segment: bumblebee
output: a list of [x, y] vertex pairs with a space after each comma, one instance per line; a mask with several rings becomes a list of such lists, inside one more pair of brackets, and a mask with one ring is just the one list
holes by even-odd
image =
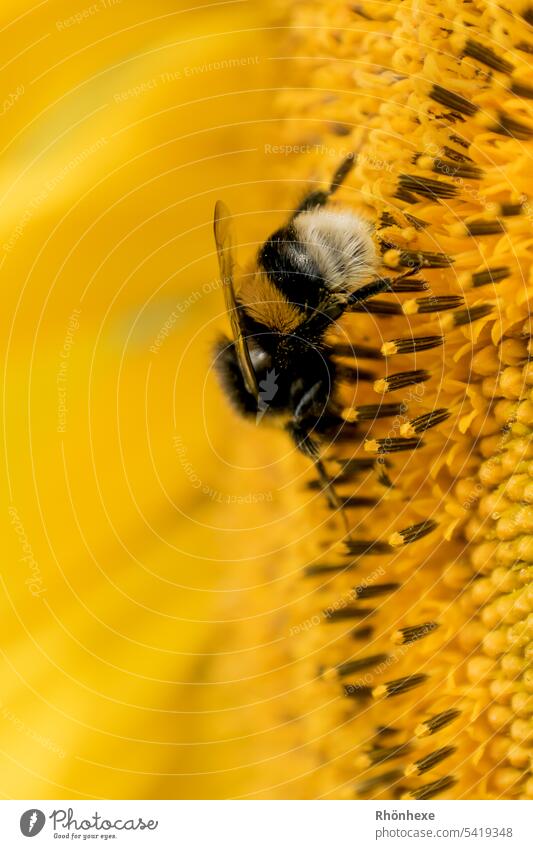
[[[327, 339], [343, 314], [372, 296], [391, 289], [391, 280], [378, 274], [379, 263], [370, 224], [350, 210], [327, 206], [329, 200], [346, 178], [354, 164], [354, 155], [350, 153], [338, 167], [328, 189], [308, 192], [283, 226], [274, 232], [261, 246], [252, 272], [245, 276], [237, 293], [234, 284], [233, 236], [230, 212], [220, 200], [216, 203], [214, 217], [214, 233], [226, 306], [233, 338], [221, 337], [216, 345], [215, 364], [224, 390], [239, 412], [248, 417], [276, 419], [283, 425], [297, 448], [313, 461], [321, 484], [332, 506], [339, 507], [339, 502], [320, 456], [320, 442], [324, 436], [332, 438], [345, 424], [335, 392], [337, 382], [347, 377], [347, 368], [333, 359], [340, 349]], [[412, 268], [395, 279], [414, 274]], [[352, 368], [350, 374], [356, 379], [358, 370]]]

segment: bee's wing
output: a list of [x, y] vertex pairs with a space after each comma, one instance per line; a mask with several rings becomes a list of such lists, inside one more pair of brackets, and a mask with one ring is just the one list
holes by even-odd
[[239, 365], [247, 390], [257, 398], [259, 393], [256, 378], [245, 337], [240, 309], [236, 301], [233, 279], [233, 245], [231, 215], [225, 204], [221, 201], [216, 202], [214, 214], [214, 233], [224, 294], [227, 311], [231, 326]]

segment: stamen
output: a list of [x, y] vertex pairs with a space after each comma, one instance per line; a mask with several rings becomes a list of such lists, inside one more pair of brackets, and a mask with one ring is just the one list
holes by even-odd
[[[455, 149], [448, 146], [444, 145], [442, 149], [444, 154], [450, 159], [454, 161], [461, 162], [472, 162], [472, 159], [467, 155], [455, 150]], [[463, 141], [458, 139], [452, 136], [450, 140], [460, 144], [463, 147]]]
[[389, 543], [393, 548], [413, 543], [434, 531], [438, 525], [436, 521], [429, 519], [410, 526], [401, 531], [396, 532], [389, 537]]
[[346, 541], [345, 545], [349, 554], [357, 556], [372, 555], [380, 555], [390, 553], [390, 547], [388, 543], [376, 540], [355, 540], [351, 539]]
[[421, 775], [433, 768], [456, 751], [456, 747], [452, 746], [447, 746], [439, 749], [411, 764], [406, 767], [405, 772], [406, 778], [415, 775]]
[[391, 726], [386, 726], [380, 725], [376, 727], [376, 735], [381, 736], [390, 736], [399, 733], [399, 729]]
[[424, 445], [422, 440], [414, 438], [383, 438], [377, 439], [364, 440], [364, 451], [373, 452], [379, 454], [383, 454], [396, 453], [408, 450], [414, 450]]
[[456, 134], [452, 134], [450, 137], [450, 141], [452, 141], [467, 150], [470, 146], [470, 142], [467, 139]]
[[326, 608], [323, 613], [326, 620], [332, 622], [341, 621], [349, 619], [361, 619], [374, 614], [375, 610], [373, 609], [363, 608], [346, 605], [347, 606], [336, 608]]
[[358, 784], [356, 790], [357, 794], [366, 794], [379, 788], [384, 787], [387, 789], [401, 778], [405, 778], [401, 770], [392, 770], [385, 773], [367, 778], [366, 780]]
[[373, 635], [374, 631], [373, 626], [368, 625], [360, 628], [354, 629], [351, 633], [352, 639], [357, 640], [367, 640]]
[[402, 306], [400, 303], [393, 301], [386, 301], [382, 299], [375, 299], [355, 303], [348, 307], [347, 311], [360, 313], [367, 312], [365, 313], [384, 315], [398, 315], [402, 314]]
[[416, 800], [424, 800], [434, 798], [454, 785], [457, 780], [452, 776], [447, 776], [409, 792], [407, 797]]
[[440, 159], [435, 159], [433, 165], [433, 170], [437, 173], [454, 178], [459, 178], [469, 180], [480, 180], [484, 175], [483, 170], [476, 165], [468, 163], [461, 164]]
[[462, 157], [459, 161], [457, 156], [451, 160], [448, 160], [437, 157], [433, 157], [427, 154], [414, 154], [413, 163], [418, 165], [423, 170], [431, 170], [438, 174], [454, 179], [479, 180], [483, 177], [483, 170], [466, 157]]
[[418, 231], [424, 230], [425, 228], [429, 226], [429, 222], [423, 220], [414, 216], [414, 215], [406, 213], [405, 217], [410, 224]]
[[428, 291], [429, 287], [428, 283], [422, 279], [411, 278], [399, 282], [391, 281], [390, 286], [390, 291], [396, 293], [407, 293]]
[[523, 203], [502, 203], [497, 205], [497, 211], [500, 216], [507, 217], [515, 216], [520, 215], [523, 211]]
[[384, 343], [381, 348], [381, 353], [383, 357], [387, 357], [399, 354], [411, 354], [441, 346], [444, 341], [444, 337], [435, 335], [434, 336], [416, 337], [392, 340]]
[[381, 418], [392, 417], [402, 414], [405, 410], [403, 404], [378, 404], [374, 405], [365, 405], [354, 408], [346, 408], [342, 411], [341, 416], [347, 422], [355, 422], [373, 420]]
[[341, 465], [343, 473], [346, 479], [358, 474], [362, 471], [365, 471], [374, 468], [376, 462], [371, 458], [361, 457], [363, 458], [355, 458], [343, 459], [336, 461]]
[[417, 197], [413, 194], [400, 187], [396, 192], [394, 196], [397, 199], [410, 204], [414, 204], [418, 203]]
[[383, 261], [385, 265], [391, 268], [403, 267], [410, 268], [414, 266], [418, 268], [443, 268], [451, 266], [454, 262], [453, 258], [442, 253], [422, 251], [411, 251], [401, 250], [393, 246], [382, 245], [386, 250], [383, 256]]
[[359, 585], [354, 588], [354, 594], [359, 599], [366, 599], [383, 595], [387, 595], [399, 589], [401, 585], [398, 583], [382, 583], [384, 584], [366, 585]]
[[409, 742], [395, 746], [389, 747], [378, 747], [365, 753], [362, 759], [363, 763], [366, 759], [366, 767], [375, 766], [408, 754], [411, 748]]
[[371, 689], [367, 686], [362, 686], [355, 684], [344, 684], [343, 690], [345, 697], [356, 699], [363, 700], [371, 698]]
[[415, 736], [422, 738], [432, 735], [448, 725], [452, 722], [460, 715], [461, 711], [456, 709], [451, 709], [434, 715], [421, 723], [415, 728]]
[[530, 127], [514, 119], [510, 116], [504, 113], [499, 113], [498, 117], [498, 121], [492, 129], [499, 134], [511, 137], [520, 140], [528, 140], [533, 134], [533, 128]]
[[434, 200], [441, 198], [453, 198], [458, 192], [458, 186], [444, 181], [439, 181], [429, 178], [425, 178], [410, 174], [401, 174], [399, 180], [399, 188], [405, 191], [414, 193], [427, 199]]
[[494, 50], [479, 43], [472, 39], [468, 39], [463, 50], [463, 55], [474, 59], [498, 72], [510, 74], [514, 69], [513, 65], [496, 54]]
[[523, 41], [521, 41], [515, 45], [516, 49], [529, 54], [533, 54], [533, 44]]
[[471, 236], [480, 236], [493, 235], [505, 232], [505, 226], [502, 221], [494, 220], [491, 221], [487, 220], [477, 220], [465, 224], [466, 235]]
[[390, 212], [386, 211], [382, 213], [380, 219], [380, 223], [382, 228], [393, 226], [399, 226], [397, 221], [394, 218]]
[[424, 369], [410, 371], [393, 374], [385, 378], [381, 378], [374, 382], [374, 390], [379, 393], [384, 393], [392, 392], [416, 384], [426, 381], [430, 378], [430, 374]]
[[443, 323], [443, 326], [445, 330], [456, 328], [473, 322], [490, 314], [494, 308], [492, 304], [481, 304], [471, 308], [467, 308], [457, 311], [453, 315], [446, 317]]
[[464, 304], [464, 299], [459, 295], [449, 295], [447, 296], [433, 296], [405, 301], [402, 306], [404, 315], [423, 314], [427, 314], [456, 309]]
[[340, 502], [343, 508], [359, 508], [363, 507], [370, 508], [374, 507], [377, 503], [378, 499], [366, 496], [351, 495], [344, 498], [340, 496]]
[[430, 621], [416, 626], [410, 626], [398, 629], [392, 636], [392, 641], [396, 644], [409, 644], [418, 641], [436, 630], [440, 625], [434, 621]]
[[450, 417], [451, 413], [447, 408], [441, 408], [419, 416], [407, 423], [401, 425], [400, 430], [401, 435], [405, 437], [411, 437], [424, 432], [444, 422]]
[[344, 662], [335, 667], [324, 672], [323, 677], [327, 678], [336, 677], [341, 677], [378, 665], [387, 661], [389, 657], [386, 653], [383, 653]]
[[511, 272], [508, 267], [498, 267], [473, 273], [471, 278], [473, 287], [479, 287], [491, 283], [497, 283], [509, 276]]
[[434, 85], [429, 93], [429, 97], [441, 105], [468, 116], [472, 116], [478, 111], [478, 107], [458, 94], [450, 91], [438, 85]]
[[333, 574], [350, 570], [355, 564], [355, 562], [348, 564], [337, 564], [333, 565], [327, 564], [313, 564], [305, 567], [303, 573], [304, 577], [313, 577], [325, 574]]
[[375, 699], [384, 697], [388, 698], [403, 694], [421, 685], [428, 679], [428, 675], [424, 674], [413, 674], [379, 685], [372, 690], [372, 694]]

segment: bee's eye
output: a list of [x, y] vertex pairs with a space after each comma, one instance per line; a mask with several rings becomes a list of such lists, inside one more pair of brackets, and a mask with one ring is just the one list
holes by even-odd
[[256, 372], [260, 372], [270, 367], [271, 363], [271, 357], [262, 349], [256, 346], [250, 348], [250, 355], [253, 367]]

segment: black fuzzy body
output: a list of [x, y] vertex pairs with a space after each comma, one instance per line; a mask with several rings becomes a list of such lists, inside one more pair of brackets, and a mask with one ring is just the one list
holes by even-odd
[[260, 420], [276, 419], [284, 425], [299, 449], [318, 461], [319, 450], [317, 438], [334, 433], [345, 424], [336, 397], [336, 386], [342, 378], [358, 379], [357, 365], [346, 368], [335, 361], [335, 347], [325, 341], [335, 324], [348, 309], [387, 288], [391, 281], [375, 276], [375, 253], [368, 224], [351, 212], [340, 209], [324, 210], [329, 199], [346, 177], [353, 165], [354, 158], [351, 154], [339, 165], [328, 190], [308, 193], [283, 227], [275, 231], [260, 248], [254, 272], [245, 279], [236, 297], [241, 333], [248, 350], [258, 389], [257, 398], [245, 379], [234, 342], [224, 336], [219, 340], [215, 352], [215, 365], [226, 393], [240, 414]]

